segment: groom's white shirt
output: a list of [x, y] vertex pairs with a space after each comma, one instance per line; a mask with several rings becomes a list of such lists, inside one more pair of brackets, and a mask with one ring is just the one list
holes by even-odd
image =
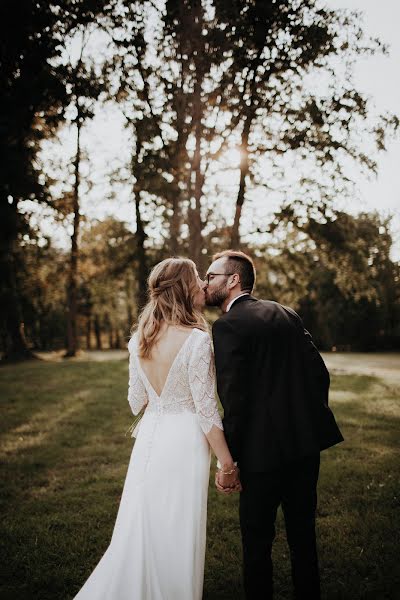
[[232, 306], [235, 301], [241, 297], [249, 294], [248, 291], [237, 296], [231, 300], [229, 304], [228, 304], [225, 312], [228, 312]]

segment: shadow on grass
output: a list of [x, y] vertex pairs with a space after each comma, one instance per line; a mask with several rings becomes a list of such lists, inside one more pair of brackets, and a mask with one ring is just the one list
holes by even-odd
[[[132, 438], [123, 436], [132, 419], [126, 401], [127, 363], [112, 362], [108, 363], [29, 364], [25, 366], [7, 366], [2, 371], [2, 396], [10, 398], [4, 405], [2, 444], [4, 461], [1, 470], [3, 485], [2, 503], [3, 515], [0, 540], [3, 563], [8, 565], [0, 590], [1, 598], [17, 600], [70, 599], [75, 595], [106, 549], [111, 537], [132, 446]], [[345, 437], [346, 442], [323, 453], [319, 489], [318, 530], [323, 593], [323, 599], [395, 599], [399, 590], [398, 563], [395, 532], [399, 525], [398, 470], [397, 450], [399, 418], [381, 411], [386, 401], [394, 402], [395, 391], [375, 377], [333, 376], [333, 389], [343, 391], [342, 401], [333, 407]], [[204, 599], [239, 599], [243, 597], [241, 585], [241, 548], [238, 521], [238, 496], [222, 497], [213, 489], [213, 472], [210, 481], [207, 549], [204, 592]], [[291, 592], [290, 567], [282, 517], [280, 513], [274, 550], [276, 600], [289, 599]]]
[[[27, 365], [23, 371], [27, 394], [21, 395], [21, 383], [12, 376], [3, 385], [9, 398], [8, 408], [9, 422], [2, 436], [2, 474], [3, 488], [2, 501], [3, 515], [1, 545], [10, 566], [11, 581], [1, 591], [1, 598], [62, 598], [71, 596], [71, 590], [77, 589], [85, 574], [96, 561], [99, 550], [106, 547], [113, 527], [133, 440], [123, 436], [132, 419], [126, 399], [127, 365], [123, 362], [101, 365], [78, 363], [60, 364]], [[15, 371], [15, 367], [5, 367]]]

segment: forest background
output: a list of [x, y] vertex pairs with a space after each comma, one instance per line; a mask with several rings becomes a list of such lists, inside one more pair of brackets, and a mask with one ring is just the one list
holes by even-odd
[[[377, 172], [378, 158], [398, 132], [398, 115], [378, 110], [370, 97], [357, 90], [353, 66], [360, 56], [371, 57], [389, 52], [383, 42], [364, 33], [361, 14], [329, 7], [327, 3], [310, 0], [155, 0], [136, 2], [121, 0], [90, 0], [50, 2], [38, 1], [1, 4], [0, 201], [1, 353], [6, 360], [32, 357], [36, 351], [63, 350], [66, 356], [75, 356], [81, 348], [125, 348], [131, 326], [146, 298], [146, 278], [153, 264], [170, 255], [191, 256], [203, 275], [213, 253], [230, 246], [253, 254], [258, 272], [256, 295], [290, 305], [298, 310], [321, 350], [392, 350], [400, 348], [400, 267], [392, 252], [391, 216], [355, 210], [356, 179]], [[93, 142], [93, 127], [103, 120], [112, 153], [101, 159]], [[116, 147], [112, 127], [121, 138]]]

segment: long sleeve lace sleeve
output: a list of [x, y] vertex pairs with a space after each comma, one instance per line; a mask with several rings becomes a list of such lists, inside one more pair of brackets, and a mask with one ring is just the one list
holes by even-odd
[[131, 409], [134, 415], [137, 415], [148, 400], [147, 391], [139, 375], [135, 358], [136, 348], [135, 339], [133, 336], [128, 344], [129, 354], [129, 376], [128, 399]]
[[201, 428], [205, 434], [209, 433], [213, 425], [223, 430], [221, 418], [219, 414], [218, 409], [215, 392], [215, 373], [214, 358], [211, 344], [211, 340], [208, 334], [203, 334], [193, 349], [189, 363], [189, 383], [197, 414], [199, 418]]

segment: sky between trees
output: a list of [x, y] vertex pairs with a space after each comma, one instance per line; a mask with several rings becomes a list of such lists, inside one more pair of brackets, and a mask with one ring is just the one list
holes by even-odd
[[[372, 0], [327, 0], [327, 4], [333, 8], [348, 8], [363, 11], [364, 29], [372, 35], [378, 35], [383, 42], [389, 46], [389, 55], [370, 57], [358, 60], [355, 69], [356, 81], [360, 88], [372, 96], [379, 107], [384, 107], [395, 112], [399, 110], [400, 104], [400, 38], [398, 34], [398, 24], [400, 20], [400, 3], [395, 0], [383, 0], [379, 3]], [[398, 167], [400, 163], [400, 139], [390, 142], [386, 153], [381, 155], [378, 160], [379, 170], [377, 178], [367, 179], [360, 177], [357, 182], [360, 190], [360, 205], [369, 210], [374, 209], [378, 206], [382, 212], [388, 211], [394, 215], [392, 226], [394, 243], [392, 254], [394, 260], [400, 260], [400, 193], [398, 183]]]
[[[81, 209], [85, 216], [98, 219], [108, 215], [113, 215], [135, 228], [130, 187], [121, 185], [117, 190], [117, 197], [110, 198], [110, 190], [107, 174], [116, 160], [127, 159], [131, 150], [129, 136], [124, 127], [124, 119], [117, 106], [98, 107], [94, 120], [89, 121], [85, 129], [84, 142], [90, 161], [87, 167], [94, 175], [94, 185], [84, 196]], [[379, 37], [383, 43], [389, 45], [389, 54], [385, 56], [380, 55], [360, 57], [355, 62], [355, 81], [360, 90], [372, 97], [379, 111], [389, 110], [395, 113], [400, 105], [400, 41], [395, 27], [400, 19], [400, 4], [393, 0], [384, 0], [378, 4], [371, 0], [328, 0], [324, 3], [331, 8], [344, 8], [362, 10], [366, 34]], [[363, 172], [349, 164], [349, 175], [356, 183], [351, 205], [346, 202], [346, 210], [353, 212], [377, 209], [385, 215], [393, 214], [392, 230], [394, 242], [392, 257], [397, 261], [400, 257], [400, 201], [397, 180], [400, 161], [400, 139], [388, 141], [387, 153], [381, 153], [377, 159], [378, 167], [377, 176]], [[220, 159], [214, 181], [217, 190], [222, 193], [221, 212], [228, 222], [233, 219], [234, 199], [237, 191], [239, 155], [233, 139], [232, 148], [224, 153]], [[267, 202], [261, 189], [251, 191], [251, 199], [246, 205], [242, 221], [244, 237], [254, 242], [254, 223], [260, 219], [265, 220], [278, 208], [281, 201], [280, 194], [269, 196]], [[51, 218], [51, 211], [43, 206], [33, 206], [27, 201], [28, 210], [33, 208], [41, 222], [44, 233], [51, 235], [55, 242], [63, 247], [69, 246], [69, 235], [65, 225], [57, 225]], [[75, 144], [74, 133], [66, 128], [60, 135], [60, 143], [51, 142], [44, 145], [43, 158], [45, 166], [50, 172], [49, 163], [55, 152], [62, 156], [73, 155]], [[288, 163], [285, 168], [287, 180], [295, 180], [300, 174]], [[155, 220], [151, 234], [156, 237], [158, 224]], [[97, 52], [96, 43], [101, 49], [101, 40], [93, 43], [93, 53]]]
[[6, 359], [31, 357], [31, 349], [66, 345], [66, 356], [75, 356], [84, 335], [90, 349], [94, 330], [98, 348], [107, 334], [109, 347], [119, 347], [146, 297], [146, 279], [152, 264], [167, 256], [181, 254], [192, 257], [203, 275], [211, 254], [227, 247], [242, 247], [255, 254], [259, 270], [258, 288], [263, 296], [297, 307], [324, 347], [391, 348], [398, 345], [399, 265], [388, 256], [393, 243], [385, 211], [396, 203], [397, 166], [382, 188], [382, 174], [373, 188], [372, 177], [378, 173], [386, 148], [395, 151], [398, 138], [396, 46], [390, 59], [383, 45], [391, 40], [389, 23], [398, 23], [390, 10], [378, 12], [367, 3], [367, 26], [353, 5], [334, 6], [326, 0], [135, 0], [59, 0], [53, 3], [38, 0], [22, 12], [12, 3], [6, 5], [3, 25], [5, 90], [2, 98], [3, 132], [1, 247], [3, 325], [2, 338]]

